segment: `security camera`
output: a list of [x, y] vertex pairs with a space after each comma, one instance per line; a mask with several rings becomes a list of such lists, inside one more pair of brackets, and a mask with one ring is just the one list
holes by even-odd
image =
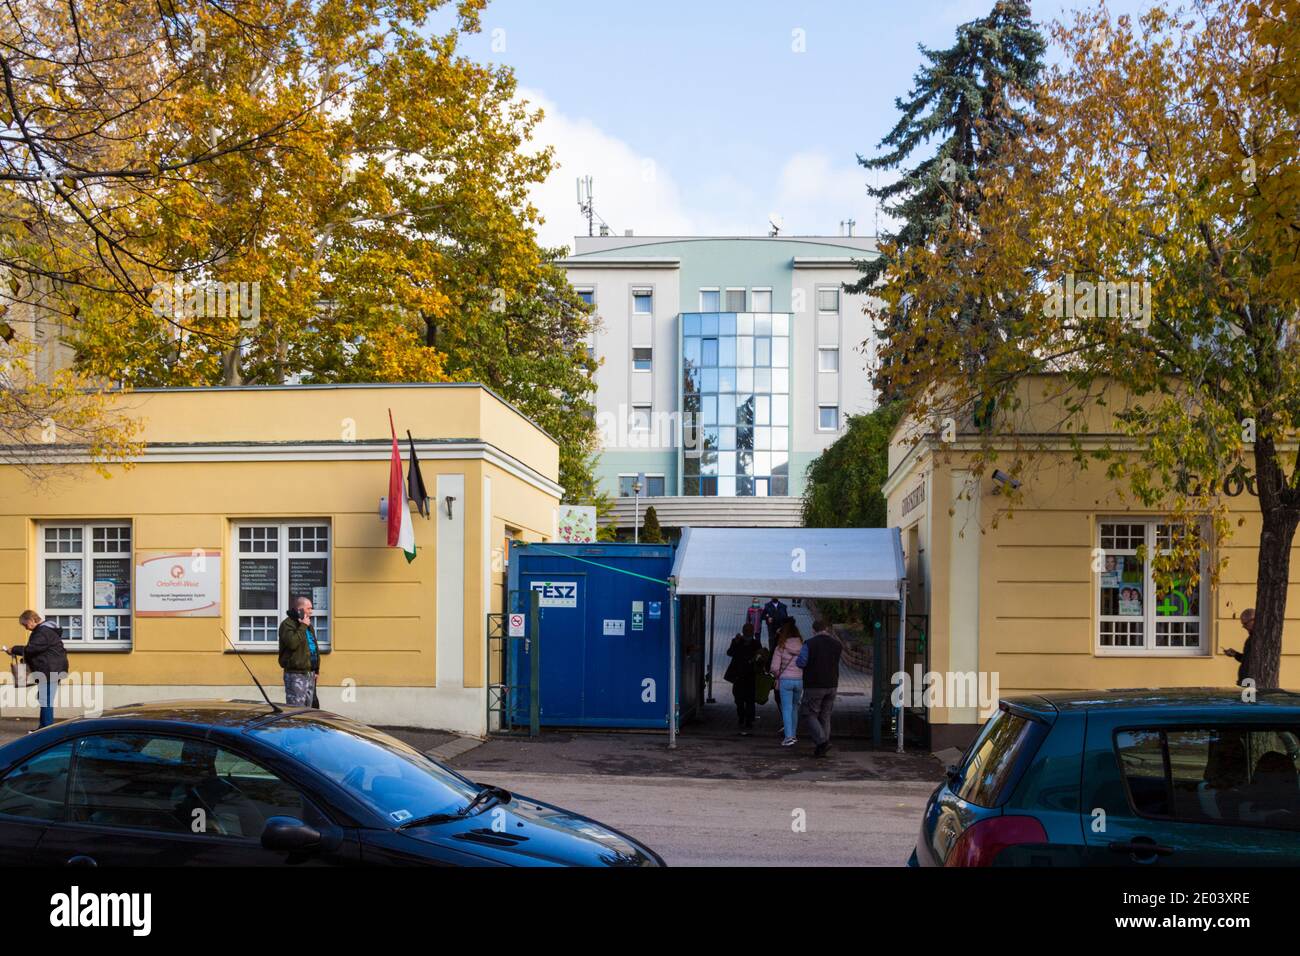
[[1007, 474], [999, 469], [994, 471], [992, 477], [993, 481], [1000, 485], [1009, 485], [1013, 491], [1021, 487], [1021, 482]]

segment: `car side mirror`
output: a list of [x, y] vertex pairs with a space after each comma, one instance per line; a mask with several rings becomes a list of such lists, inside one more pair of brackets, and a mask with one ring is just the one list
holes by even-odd
[[947, 767], [945, 771], [945, 776], [948, 782], [954, 784], [958, 782], [962, 777], [960, 767], [956, 764], [952, 764]]
[[264, 849], [279, 852], [301, 852], [317, 848], [321, 842], [321, 832], [296, 818], [284, 816], [272, 816], [267, 821], [261, 837], [261, 843]]

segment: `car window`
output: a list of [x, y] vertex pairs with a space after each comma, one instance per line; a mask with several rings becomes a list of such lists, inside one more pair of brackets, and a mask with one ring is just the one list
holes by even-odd
[[981, 807], [995, 807], [1005, 795], [1020, 755], [1029, 738], [1030, 721], [1008, 711], [999, 711], [985, 726], [979, 737], [971, 748], [961, 769], [961, 778], [957, 793], [960, 798]]
[[30, 757], [9, 772], [0, 783], [0, 813], [39, 820], [62, 820], [64, 815], [67, 782], [73, 746], [71, 742], [65, 742]]
[[419, 751], [386, 734], [342, 717], [296, 714], [249, 729], [249, 735], [294, 757], [331, 779], [395, 826], [415, 818], [461, 810], [477, 794], [477, 788], [437, 765]]
[[281, 815], [304, 819], [305, 803], [299, 791], [258, 766], [205, 741], [145, 734], [115, 734], [86, 737], [79, 741], [69, 800], [69, 819], [76, 822], [178, 833], [195, 833], [249, 839], [260, 838], [267, 817]]
[[1300, 735], [1297, 728], [1262, 728], [1222, 726], [1214, 728], [1177, 728], [1122, 731], [1115, 736], [1117, 755], [1134, 810], [1143, 816], [1172, 819], [1182, 822], [1256, 826], [1291, 830], [1300, 829]]

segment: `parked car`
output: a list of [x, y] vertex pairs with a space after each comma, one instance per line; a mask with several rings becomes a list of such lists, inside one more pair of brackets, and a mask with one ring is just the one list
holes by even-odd
[[588, 818], [469, 779], [389, 735], [346, 718], [320, 711], [247, 702], [192, 701], [136, 705], [54, 725], [0, 748], [0, 863], [10, 865], [300, 865], [395, 864], [474, 866], [662, 866], [660, 857], [628, 836]]
[[1260, 692], [1255, 703], [1243, 703], [1240, 688], [1222, 689], [1133, 690], [1027, 696], [1004, 699], [962, 759], [930, 797], [910, 866], [1124, 865], [1145, 866], [1300, 865], [1300, 695], [1280, 691]]

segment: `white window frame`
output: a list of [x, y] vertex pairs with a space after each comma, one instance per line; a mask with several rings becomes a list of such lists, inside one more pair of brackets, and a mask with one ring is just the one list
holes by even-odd
[[[232, 621], [228, 631], [234, 644], [240, 649], [278, 650], [278, 626], [285, 616], [290, 598], [288, 566], [291, 554], [325, 557], [327, 563], [328, 606], [322, 611], [314, 607], [313, 621], [319, 648], [323, 653], [332, 647], [334, 617], [333, 612], [334, 584], [333, 536], [331, 523], [328, 519], [312, 518], [266, 518], [234, 520], [230, 527], [230, 553], [233, 557], [230, 569], [230, 605]], [[245, 556], [253, 559], [273, 556], [266, 552], [251, 552], [245, 555], [240, 551], [240, 532], [242, 528], [277, 528], [277, 606], [274, 610], [252, 609], [246, 610], [240, 607], [240, 563]], [[325, 528], [325, 551], [290, 552], [290, 527]], [[249, 640], [245, 636], [244, 617], [273, 618], [269, 629], [264, 626], [258, 629], [270, 634], [270, 638]], [[316, 621], [322, 617], [326, 623], [323, 634]]]
[[[59, 618], [81, 616], [81, 638], [73, 639], [69, 628], [64, 628], [64, 645], [73, 650], [129, 650], [133, 647], [134, 627], [135, 568], [134, 551], [135, 537], [132, 522], [122, 519], [102, 519], [85, 521], [37, 520], [37, 609], [43, 618], [61, 623]], [[93, 562], [95, 557], [126, 558], [130, 571], [128, 586], [129, 606], [124, 609], [95, 609], [94, 604], [94, 583]], [[52, 559], [77, 559], [81, 561], [81, 609], [46, 607], [45, 564], [47, 558]], [[46, 528], [80, 529], [81, 545], [78, 551], [47, 551]], [[129, 545], [126, 551], [95, 551], [94, 546], [94, 529], [126, 529]], [[126, 619], [131, 638], [94, 638], [96, 617]]]
[[[837, 373], [840, 371], [839, 365], [840, 361], [840, 350], [837, 346], [829, 347], [823, 347], [819, 346], [817, 350], [818, 372]], [[834, 368], [825, 368], [822, 360], [825, 354], [832, 354], [834, 357]]]
[[[739, 314], [748, 311], [747, 307], [748, 303], [748, 293], [746, 287], [726, 287], [721, 297], [720, 307], [720, 312], [727, 313], [735, 313]], [[726, 297], [732, 293], [740, 293], [743, 299], [742, 307], [738, 309], [734, 309], [730, 308]]]
[[[631, 414], [629, 418], [628, 428], [630, 433], [641, 434], [649, 434], [651, 431], [651, 420], [653, 413], [653, 404], [640, 403], [631, 405]], [[644, 427], [639, 427], [638, 422], [638, 410], [645, 409]]]
[[[632, 371], [639, 372], [649, 373], [653, 371], [654, 362], [653, 357], [653, 347], [649, 346], [633, 346], [631, 360], [632, 366]], [[648, 362], [648, 367], [642, 369], [637, 367], [637, 361], [636, 352], [641, 350], [651, 353]]]
[[[661, 479], [664, 483], [664, 494], [661, 496], [667, 496], [668, 490], [665, 473], [661, 473], [645, 472], [646, 486], [640, 495], [641, 498], [654, 497], [661, 497], [649, 495], [648, 490], [649, 480], [656, 478]], [[621, 495], [622, 479], [627, 478], [636, 479], [640, 473], [618, 473], [617, 478], [619, 484], [617, 497], [636, 497], [632, 495]]]
[[[817, 432], [832, 433], [839, 431], [840, 423], [840, 405], [833, 403], [819, 403], [817, 407]], [[832, 428], [827, 428], [822, 425], [822, 419], [821, 412], [825, 409], [834, 409], [836, 414], [836, 425]]]
[[[824, 315], [839, 315], [841, 311], [843, 291], [839, 285], [818, 285], [815, 289], [815, 308], [817, 313]], [[836, 293], [836, 307], [833, 309], [823, 309], [821, 306], [821, 293], [832, 291]]]
[[[749, 311], [752, 313], [765, 314], [769, 314], [773, 312], [773, 289], [770, 287], [755, 287], [750, 289]], [[768, 295], [768, 308], [765, 310], [760, 310], [755, 307], [754, 296], [761, 293]]]
[[[698, 298], [699, 310], [701, 313], [722, 311], [722, 290], [718, 287], [701, 287], [698, 291]], [[715, 293], [718, 297], [718, 305], [717, 309], [705, 309], [704, 298], [704, 293]]]
[[[654, 316], [654, 303], [655, 295], [653, 287], [647, 286], [633, 286], [630, 291], [630, 310], [632, 315], [643, 315]], [[650, 300], [650, 310], [646, 312], [637, 311], [637, 298], [640, 296], [648, 296]]]
[[[1202, 549], [1199, 582], [1199, 616], [1170, 616], [1157, 614], [1156, 591], [1151, 560], [1156, 553], [1158, 528], [1171, 524], [1166, 517], [1147, 515], [1098, 516], [1095, 522], [1094, 545], [1104, 555], [1135, 556], [1137, 548], [1103, 548], [1103, 526], [1113, 524], [1144, 526], [1143, 542], [1147, 556], [1143, 564], [1143, 587], [1142, 644], [1125, 646], [1106, 645], [1102, 643], [1103, 622], [1135, 622], [1134, 616], [1101, 615], [1101, 572], [1091, 574], [1094, 650], [1096, 656], [1115, 657], [1210, 657], [1210, 596], [1207, 577], [1208, 549]], [[1158, 623], [1197, 623], [1199, 640], [1196, 646], [1160, 646], [1156, 644]]]
[[585, 285], [579, 285], [574, 288], [575, 293], [580, 296], [584, 293], [591, 295], [591, 306], [594, 312], [597, 306], [596, 291], [595, 286]]

